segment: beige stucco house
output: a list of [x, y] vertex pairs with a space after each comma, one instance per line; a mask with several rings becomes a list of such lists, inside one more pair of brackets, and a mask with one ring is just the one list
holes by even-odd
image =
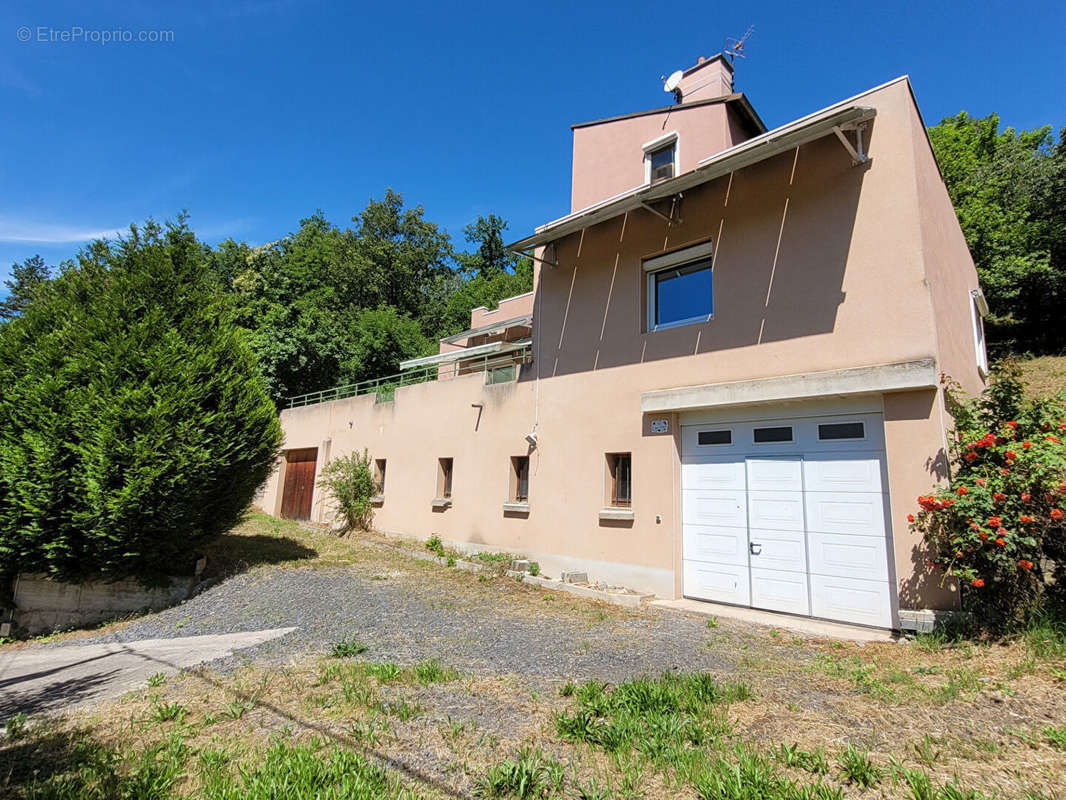
[[459, 548], [515, 551], [539, 562], [548, 575], [575, 568], [601, 580], [670, 598], [683, 597], [895, 629], [912, 609], [952, 608], [958, 600], [930, 571], [907, 519], [917, 497], [945, 475], [948, 420], [939, 383], [942, 372], [978, 391], [987, 369], [981, 322], [984, 305], [974, 267], [935, 160], [907, 77], [902, 77], [768, 132], [744, 95], [732, 92], [732, 66], [720, 55], [685, 70], [674, 105], [573, 126], [572, 211], [511, 246], [536, 258], [534, 292], [472, 313], [471, 330], [442, 342], [440, 355], [405, 364], [411, 375], [433, 370], [432, 380], [359, 396], [301, 398], [281, 414], [288, 454], [267, 486], [262, 504], [274, 513], [329, 521], [330, 507], [312, 478], [332, 456], [368, 447], [384, 480], [374, 524], [381, 529], [424, 538], [434, 534]]

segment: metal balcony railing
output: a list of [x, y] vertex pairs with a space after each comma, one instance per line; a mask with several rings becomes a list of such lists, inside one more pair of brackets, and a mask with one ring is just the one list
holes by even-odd
[[500, 383], [516, 379], [519, 365], [531, 362], [531, 347], [528, 343], [525, 347], [505, 353], [492, 353], [440, 364], [433, 364], [408, 370], [397, 374], [290, 397], [285, 404], [289, 409], [363, 395], [376, 394], [376, 402], [393, 401], [396, 388], [433, 381], [446, 380], [465, 375], [487, 373], [486, 383]]

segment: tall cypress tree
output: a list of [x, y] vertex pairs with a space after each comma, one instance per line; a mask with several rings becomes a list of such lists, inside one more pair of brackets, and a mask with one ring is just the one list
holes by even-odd
[[181, 219], [164, 227], [150, 221], [116, 242], [95, 242], [17, 317], [0, 328], [0, 572], [35, 571], [63, 579], [138, 577], [147, 582], [188, 571], [197, 547], [235, 525], [271, 469], [282, 436], [274, 407], [263, 385], [256, 362], [206, 261], [206, 251]]

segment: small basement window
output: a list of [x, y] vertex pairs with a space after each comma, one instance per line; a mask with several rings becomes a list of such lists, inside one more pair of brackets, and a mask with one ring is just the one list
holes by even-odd
[[374, 482], [376, 493], [379, 495], [384, 495], [386, 470], [386, 459], [375, 459], [374, 466]]
[[510, 495], [511, 500], [515, 502], [528, 502], [529, 496], [529, 456], [524, 456], [511, 456]]
[[625, 507], [630, 507], [632, 503], [632, 478], [631, 453], [606, 453], [608, 476], [608, 501], [610, 506]]
[[824, 441], [835, 440], [864, 439], [865, 435], [864, 422], [858, 422], [834, 423], [818, 424], [818, 439]]
[[702, 446], [715, 445], [730, 445], [732, 442], [732, 432], [729, 428], [724, 430], [710, 430], [698, 432], [698, 445]]
[[438, 458], [437, 495], [438, 498], [450, 499], [452, 495], [453, 465], [453, 458]]
[[793, 442], [793, 430], [791, 426], [780, 426], [778, 427], [755, 428], [753, 432], [754, 443], [770, 443]]

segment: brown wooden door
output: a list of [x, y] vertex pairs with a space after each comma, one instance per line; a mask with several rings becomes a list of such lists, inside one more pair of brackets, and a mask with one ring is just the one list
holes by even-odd
[[317, 453], [316, 447], [307, 449], [291, 450], [286, 452], [286, 465], [281, 512], [282, 518], [300, 520], [309, 520], [311, 513]]

